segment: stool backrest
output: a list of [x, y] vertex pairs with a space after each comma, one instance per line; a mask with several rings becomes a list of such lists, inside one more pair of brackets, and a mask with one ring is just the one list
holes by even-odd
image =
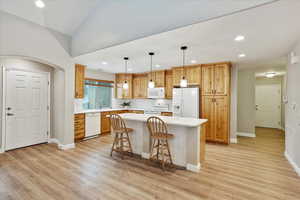
[[150, 133], [152, 137], [159, 134], [163, 136], [163, 134], [165, 134], [167, 138], [167, 134], [168, 132], [167, 127], [164, 121], [158, 117], [152, 116], [154, 117], [149, 117], [147, 120], [147, 126]]
[[125, 129], [126, 131], [126, 126], [124, 121], [121, 117], [120, 115], [116, 114], [111, 114], [110, 116], [110, 120], [112, 128], [112, 129], [116, 131], [117, 130], [123, 130]]

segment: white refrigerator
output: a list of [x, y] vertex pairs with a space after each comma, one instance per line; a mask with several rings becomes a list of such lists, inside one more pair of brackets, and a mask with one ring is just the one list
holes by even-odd
[[200, 106], [200, 93], [199, 88], [174, 88], [173, 91], [173, 99], [172, 103], [173, 107], [173, 116], [199, 118]]

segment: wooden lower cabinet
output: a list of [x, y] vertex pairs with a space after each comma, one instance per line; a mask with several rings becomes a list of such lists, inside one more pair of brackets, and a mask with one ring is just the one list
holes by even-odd
[[161, 112], [161, 116], [173, 116], [173, 113], [171, 112]]
[[101, 112], [101, 134], [109, 133], [111, 129], [110, 126], [110, 118], [106, 116], [112, 113], [110, 112]]
[[144, 111], [142, 110], [131, 110], [127, 112], [131, 113], [140, 114], [144, 114]]
[[85, 135], [85, 114], [75, 114], [74, 117], [74, 135], [75, 133], [74, 137], [75, 141], [78, 141], [84, 139]]
[[208, 119], [208, 123], [207, 121], [205, 128], [206, 134], [206, 140], [208, 141], [229, 144], [229, 97], [227, 96], [202, 96], [202, 118]]

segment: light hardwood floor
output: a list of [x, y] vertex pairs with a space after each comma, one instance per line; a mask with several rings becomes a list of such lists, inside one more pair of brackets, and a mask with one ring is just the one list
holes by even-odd
[[137, 159], [129, 159], [122, 160], [117, 157], [112, 158], [109, 156], [112, 140], [110, 136], [102, 137], [78, 143], [76, 149], [64, 151], [57, 150], [56, 146], [52, 144], [44, 144], [7, 152], [0, 156], [0, 200], [12, 199], [33, 200], [49, 200], [53, 199], [62, 200], [73, 200], [82, 199], [86, 200], [107, 199], [128, 199], [132, 200], [149, 199], [185, 199], [226, 200], [300, 200], [300, 179], [296, 174], [283, 156], [284, 146], [284, 136], [281, 131], [257, 128], [257, 138], [238, 138], [240, 144], [233, 144], [229, 146], [208, 144], [206, 161], [200, 174], [179, 170], [172, 172], [164, 172], [158, 168], [152, 167]]

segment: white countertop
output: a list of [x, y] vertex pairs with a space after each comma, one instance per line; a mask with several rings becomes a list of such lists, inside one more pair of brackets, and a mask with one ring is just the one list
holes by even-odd
[[134, 108], [104, 108], [102, 109], [89, 109], [77, 111], [74, 112], [74, 114], [89, 113], [105, 112], [113, 111], [122, 110], [140, 110], [144, 111], [144, 109]]
[[[205, 119], [189, 118], [182, 117], [166, 116], [156, 116], [162, 119], [166, 124], [171, 125], [176, 125], [190, 127], [197, 127], [207, 122], [209, 120]], [[153, 116], [154, 115], [144, 114], [138, 114], [130, 113], [126, 113], [124, 114], [120, 114], [121, 117], [126, 120], [130, 120], [137, 121], [146, 122], [149, 117]]]

